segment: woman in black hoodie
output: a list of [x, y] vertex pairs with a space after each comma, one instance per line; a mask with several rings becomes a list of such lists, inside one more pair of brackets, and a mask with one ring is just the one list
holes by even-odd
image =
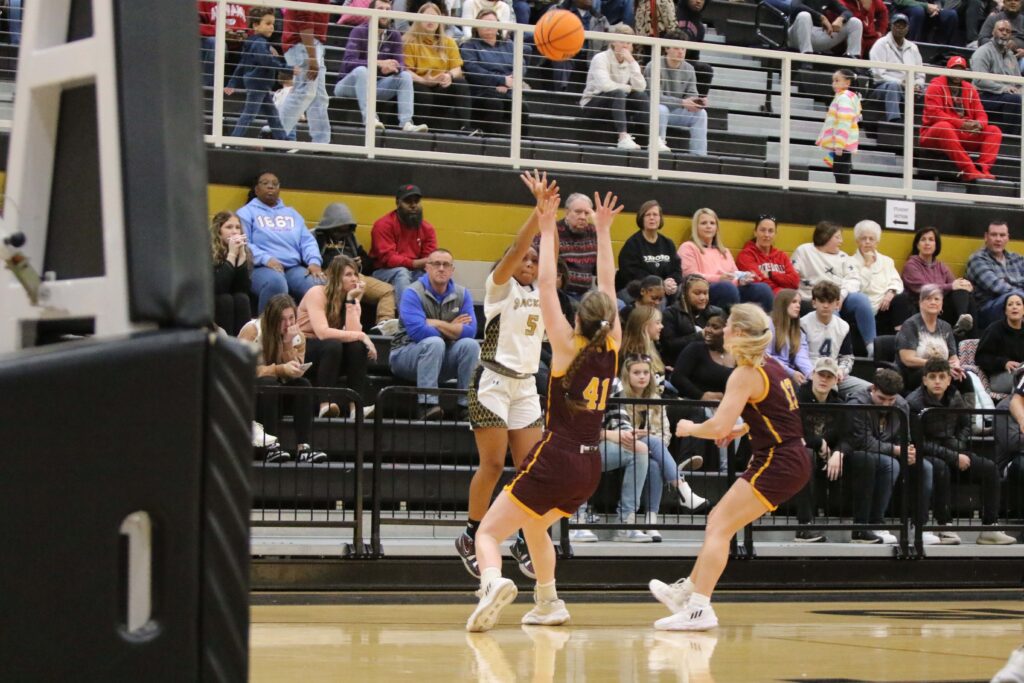
[[1004, 305], [1004, 318], [991, 323], [982, 334], [976, 353], [976, 364], [988, 375], [991, 392], [1006, 394], [1013, 392], [1012, 374], [1024, 361], [1024, 298], [1017, 294], [1010, 294]]
[[[679, 0], [676, 6], [677, 24], [678, 28], [684, 35], [686, 40], [694, 42], [704, 42], [706, 28], [702, 21], [702, 14], [706, 4], [706, 0]], [[698, 51], [688, 51], [686, 55], [686, 60], [694, 69], [696, 73], [696, 87], [700, 97], [707, 97], [714, 72], [712, 66], [699, 60], [700, 55]]]
[[714, 316], [722, 316], [723, 312], [720, 308], [709, 304], [709, 282], [700, 274], [690, 274], [683, 279], [682, 291], [676, 304], [665, 308], [663, 315], [663, 329], [660, 346], [663, 358], [673, 359], [678, 357], [683, 348], [691, 342], [703, 339], [702, 329], [706, 326], [709, 319]]

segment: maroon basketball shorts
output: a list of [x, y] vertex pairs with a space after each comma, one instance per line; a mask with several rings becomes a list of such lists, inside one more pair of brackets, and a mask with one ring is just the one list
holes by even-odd
[[564, 516], [569, 517], [590, 498], [598, 486], [601, 475], [601, 458], [598, 445], [583, 445], [546, 431], [541, 440], [536, 444], [522, 463], [513, 481], [505, 487], [512, 500], [532, 516], [538, 518], [543, 516], [553, 509], [557, 509]]
[[750, 483], [755, 493], [770, 511], [774, 511], [779, 505], [792, 497], [805, 486], [811, 474], [811, 465], [802, 439], [790, 439], [769, 449], [755, 452], [747, 468], [740, 476]]

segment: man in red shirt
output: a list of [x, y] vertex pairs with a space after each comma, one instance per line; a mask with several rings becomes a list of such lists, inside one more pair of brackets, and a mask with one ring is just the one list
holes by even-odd
[[[199, 0], [197, 6], [199, 17], [201, 41], [201, 57], [203, 72], [203, 84], [207, 87], [213, 87], [213, 70], [215, 58], [215, 40], [218, 2], [209, 0]], [[247, 17], [248, 5], [239, 3], [227, 3], [225, 7], [226, 57], [233, 62], [237, 62], [237, 57], [231, 59], [232, 55], [240, 54], [243, 42], [248, 35]]]
[[411, 282], [423, 275], [427, 257], [437, 249], [437, 237], [434, 227], [424, 220], [421, 203], [422, 193], [417, 186], [409, 184], [401, 185], [396, 194], [396, 209], [374, 222], [371, 234], [371, 257], [377, 267], [372, 277], [391, 283], [395, 290], [395, 301], [401, 302], [402, 294]]
[[[324, 60], [327, 26], [329, 14], [303, 10], [283, 9], [282, 53], [288, 66], [297, 71], [293, 83], [293, 88], [281, 105], [280, 118], [285, 132], [292, 136], [299, 119], [304, 113], [307, 117], [310, 137], [313, 142], [325, 144], [331, 142], [331, 132], [328, 114], [328, 94], [326, 88], [326, 71]], [[309, 3], [328, 5], [330, 0], [305, 0]]]
[[883, 0], [841, 0], [843, 5], [852, 12], [853, 16], [861, 20], [863, 28], [861, 57], [866, 58], [875, 42], [889, 31], [889, 12]]
[[[976, 89], [969, 81], [951, 75], [935, 77], [926, 88], [919, 142], [922, 147], [942, 150], [957, 166], [965, 182], [995, 178], [989, 170], [996, 159], [1003, 134], [999, 128], [988, 123], [988, 118]], [[946, 69], [968, 70], [966, 58], [955, 54], [947, 60]], [[976, 165], [967, 152], [974, 152], [980, 154]]]

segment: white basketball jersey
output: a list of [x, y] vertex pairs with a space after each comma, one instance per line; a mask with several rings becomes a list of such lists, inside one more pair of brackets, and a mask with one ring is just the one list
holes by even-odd
[[538, 371], [541, 347], [545, 331], [540, 308], [539, 292], [535, 286], [523, 287], [513, 277], [504, 285], [495, 285], [492, 272], [487, 279], [485, 287], [484, 310], [486, 322], [483, 342], [481, 346], [481, 360], [494, 362], [516, 373], [533, 375]]

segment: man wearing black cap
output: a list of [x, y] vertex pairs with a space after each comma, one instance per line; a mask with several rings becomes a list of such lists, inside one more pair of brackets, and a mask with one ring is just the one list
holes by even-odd
[[[909, 28], [909, 19], [905, 14], [897, 13], [891, 17], [890, 32], [877, 41], [871, 49], [869, 55], [869, 61], [895, 63], [907, 65], [922, 66], [923, 62], [917, 45], [906, 38]], [[905, 72], [893, 69], [872, 68], [871, 72], [875, 87], [871, 98], [885, 101], [886, 120], [890, 122], [902, 122], [902, 105], [904, 101], [904, 90]], [[915, 76], [915, 95], [923, 92], [925, 79], [924, 74], [919, 72]]]
[[[999, 128], [988, 123], [988, 117], [982, 105], [977, 91], [971, 83], [956, 75], [935, 77], [929, 84], [926, 89], [919, 142], [922, 147], [942, 150], [957, 166], [964, 182], [973, 182], [980, 179], [994, 179], [990, 169], [996, 159], [1002, 138], [1002, 133]], [[947, 60], [946, 69], [968, 70], [966, 58], [955, 54]], [[969, 152], [978, 154], [977, 164], [969, 157]]]
[[416, 185], [404, 184], [398, 188], [396, 195], [396, 210], [380, 218], [374, 223], [371, 234], [371, 256], [377, 269], [372, 276], [391, 284], [395, 290], [395, 300], [400, 302], [404, 291], [411, 282], [423, 275], [427, 258], [437, 247], [437, 238], [435, 228], [424, 219], [421, 204], [422, 192]]
[[384, 334], [392, 335], [397, 332], [396, 303], [393, 286], [379, 279], [363, 274], [365, 270], [373, 271], [373, 263], [369, 256], [358, 242], [355, 235], [356, 221], [350, 209], [344, 203], [336, 202], [327, 205], [318, 224], [313, 231], [321, 251], [325, 271], [335, 256], [347, 256], [355, 261], [360, 271], [360, 279], [364, 284], [363, 303], [376, 304], [376, 316], [377, 330]]

